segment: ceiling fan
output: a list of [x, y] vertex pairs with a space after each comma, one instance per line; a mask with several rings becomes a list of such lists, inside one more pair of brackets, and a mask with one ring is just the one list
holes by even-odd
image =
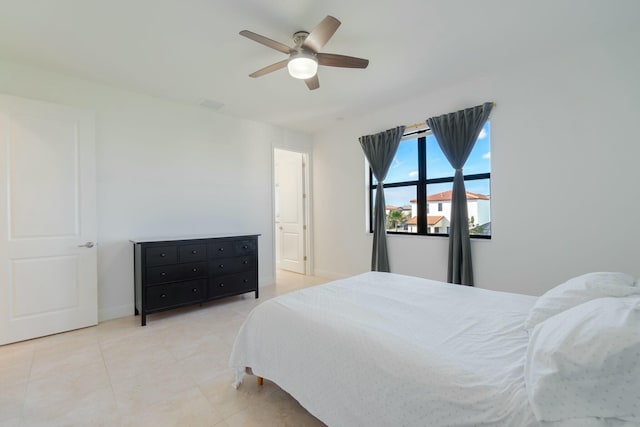
[[365, 69], [368, 65], [369, 60], [349, 56], [326, 53], [321, 53], [320, 50], [333, 35], [341, 23], [337, 18], [327, 15], [311, 32], [299, 31], [293, 34], [294, 48], [247, 30], [243, 30], [239, 34], [264, 45], [289, 55], [289, 58], [275, 63], [261, 69], [248, 76], [256, 78], [278, 70], [287, 67], [290, 75], [295, 78], [304, 80], [310, 90], [318, 89], [319, 85], [317, 71], [318, 65], [337, 67]]

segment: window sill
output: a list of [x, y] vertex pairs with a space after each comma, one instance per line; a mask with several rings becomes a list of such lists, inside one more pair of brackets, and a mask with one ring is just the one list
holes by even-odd
[[[448, 238], [450, 234], [422, 234], [402, 232], [391, 232], [387, 231], [387, 236], [396, 236], [419, 237], [427, 237], [444, 238]], [[469, 239], [476, 240], [491, 240], [493, 236], [477, 235], [471, 235]], [[370, 235], [373, 235], [373, 232], [366, 232]]]

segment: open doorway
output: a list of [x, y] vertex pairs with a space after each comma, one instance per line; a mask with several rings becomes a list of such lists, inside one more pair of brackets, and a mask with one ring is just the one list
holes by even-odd
[[309, 205], [309, 191], [308, 154], [304, 153], [274, 148], [274, 186], [275, 252], [276, 270], [284, 270], [302, 274], [310, 274], [309, 233], [308, 221]]

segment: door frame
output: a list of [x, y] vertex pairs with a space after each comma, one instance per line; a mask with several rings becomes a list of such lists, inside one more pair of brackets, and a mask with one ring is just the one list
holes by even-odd
[[303, 171], [303, 191], [306, 197], [303, 197], [304, 221], [306, 227], [302, 227], [305, 241], [304, 248], [306, 259], [304, 262], [305, 266], [305, 275], [313, 275], [314, 271], [312, 245], [312, 225], [311, 202], [312, 198], [311, 189], [311, 172], [312, 162], [310, 150], [306, 150], [299, 147], [293, 147], [285, 145], [272, 144], [271, 153], [271, 224], [273, 236], [272, 243], [273, 256], [272, 261], [275, 282], [277, 248], [276, 244], [275, 217], [275, 184], [276, 180], [275, 173], [275, 150], [287, 151], [302, 154], [304, 164]]

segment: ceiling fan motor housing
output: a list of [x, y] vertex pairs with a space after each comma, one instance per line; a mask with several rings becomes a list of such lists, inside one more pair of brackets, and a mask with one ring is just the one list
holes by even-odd
[[308, 36], [310, 32], [304, 31], [298, 31], [293, 34], [293, 39], [296, 46], [296, 47], [300, 47]]

